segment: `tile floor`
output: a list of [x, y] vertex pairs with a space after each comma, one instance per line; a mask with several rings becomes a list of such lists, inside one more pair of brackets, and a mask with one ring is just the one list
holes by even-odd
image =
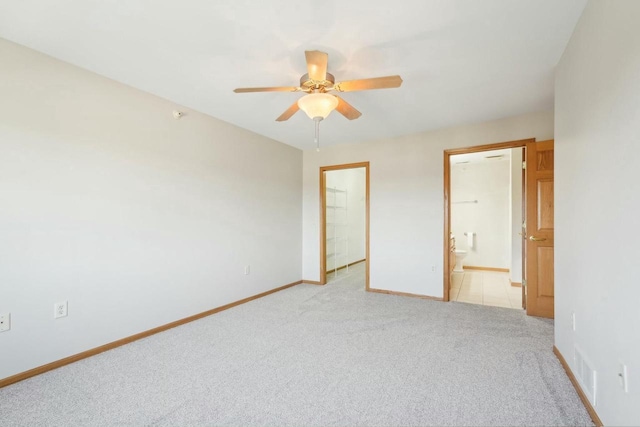
[[454, 301], [500, 307], [518, 309], [522, 309], [521, 298], [521, 288], [517, 287], [511, 286], [508, 273], [478, 270], [466, 270], [464, 273], [452, 272], [452, 276], [450, 294], [450, 300]]

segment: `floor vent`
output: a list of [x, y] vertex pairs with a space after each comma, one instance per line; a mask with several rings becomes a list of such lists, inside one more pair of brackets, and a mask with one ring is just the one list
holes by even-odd
[[596, 405], [597, 377], [597, 373], [590, 363], [587, 362], [582, 353], [577, 347], [574, 347], [574, 365], [575, 369], [574, 374], [578, 380], [581, 386], [583, 391], [594, 408]]

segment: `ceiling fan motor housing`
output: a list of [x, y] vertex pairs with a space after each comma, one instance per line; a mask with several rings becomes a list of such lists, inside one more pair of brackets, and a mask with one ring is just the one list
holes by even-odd
[[325, 80], [314, 80], [310, 79], [308, 73], [301, 76], [300, 81], [300, 88], [305, 91], [311, 92], [315, 91], [324, 92], [328, 89], [331, 90], [335, 83], [335, 77], [331, 74], [327, 72]]

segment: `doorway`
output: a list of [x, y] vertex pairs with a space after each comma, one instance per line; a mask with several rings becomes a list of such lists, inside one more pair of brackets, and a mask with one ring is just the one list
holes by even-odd
[[451, 272], [450, 291], [450, 300], [474, 304], [516, 309], [522, 309], [522, 241], [521, 234], [523, 211], [523, 148], [518, 147], [454, 155], [450, 156], [451, 222], [450, 221], [451, 241], [454, 253], [452, 260], [455, 264]]
[[523, 140], [450, 150], [444, 151], [444, 223], [444, 282], [443, 301], [451, 301], [450, 288], [452, 270], [455, 264], [455, 246], [451, 238], [451, 157], [460, 154], [483, 152], [508, 148], [524, 148], [524, 169], [523, 211], [524, 218], [520, 234], [522, 249], [522, 270], [523, 276], [521, 292], [522, 298], [522, 307], [526, 309], [527, 315], [550, 318], [554, 318], [554, 233], [554, 140], [540, 141], [533, 139]]
[[[458, 149], [444, 150], [444, 196], [445, 200], [444, 255], [444, 280], [443, 301], [452, 301], [452, 280], [463, 280], [462, 276], [454, 277], [454, 269], [456, 265], [456, 256], [455, 251], [457, 246], [466, 250], [472, 255], [478, 255], [473, 252], [479, 242], [485, 243], [490, 241], [492, 233], [490, 229], [483, 228], [482, 235], [477, 234], [479, 225], [467, 225], [472, 223], [466, 222], [468, 229], [458, 230], [452, 230], [452, 205], [465, 208], [468, 212], [463, 212], [461, 216], [474, 216], [471, 208], [479, 206], [482, 202], [479, 198], [468, 194], [461, 194], [460, 199], [452, 200], [458, 195], [452, 195], [452, 160], [459, 156], [464, 155], [470, 157], [476, 156], [491, 161], [500, 157], [491, 157], [504, 155], [502, 150], [517, 149], [521, 150], [529, 143], [534, 143], [535, 139], [527, 139]], [[468, 281], [475, 280], [476, 286], [483, 281], [485, 274], [491, 282], [490, 288], [497, 291], [500, 281], [506, 285], [506, 279], [511, 286], [511, 278], [507, 276], [500, 278], [499, 273], [508, 274], [512, 268], [512, 264], [506, 264], [503, 260], [501, 265], [493, 266], [476, 265], [485, 262], [478, 257], [474, 259], [470, 256], [475, 265], [471, 263], [466, 264], [479, 269], [461, 269], [458, 262], [458, 269], [464, 272], [470, 271]], [[517, 234], [508, 240], [504, 239], [503, 245], [512, 248], [512, 242], [517, 241], [523, 247], [521, 236], [517, 235], [518, 224], [512, 224], [505, 235], [511, 235], [514, 229]], [[522, 308], [524, 301], [524, 288], [518, 288]], [[516, 292], [509, 288], [505, 288], [505, 297]], [[495, 154], [487, 154], [496, 150], [501, 150]], [[521, 204], [520, 213], [522, 214], [524, 210]], [[458, 157], [463, 163], [465, 157]], [[521, 218], [515, 218], [516, 221], [521, 222]], [[477, 272], [476, 277], [471, 276]], [[520, 284], [514, 280], [515, 285]], [[522, 260], [520, 266], [522, 269]]]
[[364, 275], [365, 289], [369, 291], [369, 162], [363, 162], [340, 165], [320, 167], [320, 261], [321, 271], [320, 284], [324, 285], [349, 273], [349, 268], [354, 266], [364, 264]]

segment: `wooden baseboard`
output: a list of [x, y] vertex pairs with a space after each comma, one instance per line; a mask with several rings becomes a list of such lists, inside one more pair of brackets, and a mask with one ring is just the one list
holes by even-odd
[[563, 367], [580, 398], [591, 418], [594, 423], [597, 427], [602, 427], [603, 424], [581, 387], [578, 382], [565, 359], [557, 348], [558, 347], [554, 346], [553, 351]]
[[294, 286], [304, 282], [301, 280], [249, 297], [179, 320], [136, 334], [83, 352], [40, 366], [32, 369], [0, 380], [0, 388], [4, 387], [35, 376], [104, 352], [170, 329], [211, 315], [234, 307], [268, 295]]
[[488, 271], [507, 272], [507, 274], [510, 270], [509, 269], [501, 268], [490, 267], [474, 266], [463, 266], [464, 271], [465, 270], [481, 270]]
[[516, 287], [522, 287], [522, 283], [518, 282], [510, 282], [511, 284], [511, 286]]
[[439, 301], [443, 301], [443, 298], [436, 297], [418, 294], [409, 293], [394, 291], [378, 289], [370, 288], [366, 291], [370, 292], [386, 294], [393, 295], [409, 297]]
[[304, 280], [302, 280], [301, 283], [305, 284], [318, 285], [322, 286], [322, 283], [318, 281]]

